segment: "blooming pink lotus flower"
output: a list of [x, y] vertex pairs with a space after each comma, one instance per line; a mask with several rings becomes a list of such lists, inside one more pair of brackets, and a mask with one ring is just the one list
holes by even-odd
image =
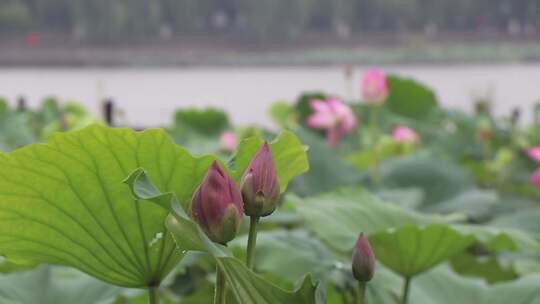
[[357, 124], [357, 119], [351, 108], [336, 98], [328, 98], [325, 100], [313, 100], [310, 102], [310, 106], [314, 113], [308, 117], [307, 116], [306, 122], [309, 127], [317, 129], [326, 129], [327, 141], [330, 146], [335, 147], [343, 134], [347, 134], [351, 132]]
[[234, 182], [225, 172], [220, 166], [218, 162], [214, 160], [203, 181], [193, 195], [191, 208], [193, 217], [198, 224], [211, 240], [224, 245], [235, 237], [240, 227], [241, 222], [243, 218], [243, 202], [241, 192]]
[[403, 143], [410, 143], [415, 144], [419, 142], [420, 138], [418, 134], [412, 129], [405, 126], [398, 126], [393, 129], [393, 130], [392, 134], [393, 138], [396, 142]]
[[276, 209], [278, 200], [280, 195], [280, 190], [277, 178], [275, 166], [268, 143], [264, 143], [251, 162], [242, 179], [241, 189], [244, 201], [244, 211], [246, 215], [260, 217], [270, 215]]
[[353, 251], [352, 262], [352, 268], [353, 274], [356, 280], [360, 282], [368, 282], [373, 278], [375, 266], [375, 257], [372, 249], [370, 244], [368, 240], [362, 232], [357, 241]]
[[386, 76], [382, 70], [376, 69], [368, 69], [364, 74], [362, 80], [362, 91], [363, 99], [368, 103], [372, 104], [379, 105], [384, 103], [388, 95], [389, 90], [387, 82]]
[[[532, 147], [528, 149], [527, 148], [527, 153], [530, 158], [534, 160], [540, 164], [540, 146], [535, 146], [537, 147]], [[535, 171], [531, 177], [531, 183], [534, 185], [540, 185], [540, 167], [539, 169]]]
[[230, 131], [226, 131], [221, 134], [220, 140], [221, 146], [223, 151], [230, 153], [234, 151], [236, 149], [237, 145], [237, 140], [236, 135], [234, 132]]

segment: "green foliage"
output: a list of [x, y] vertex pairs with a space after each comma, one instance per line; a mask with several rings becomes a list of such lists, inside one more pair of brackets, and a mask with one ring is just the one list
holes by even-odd
[[186, 128], [188, 132], [190, 131], [194, 131], [204, 135], [215, 135], [220, 133], [230, 126], [230, 123], [228, 117], [225, 112], [214, 108], [207, 108], [203, 110], [192, 109], [184, 110], [178, 110], [175, 114], [175, 123], [177, 127]]
[[392, 159], [384, 163], [381, 170], [382, 180], [382, 184], [388, 188], [396, 188], [419, 187], [423, 190], [425, 197], [423, 204], [428, 205], [436, 204], [445, 200], [450, 199], [464, 191], [469, 189], [473, 183], [472, 175], [457, 164], [451, 161], [443, 159], [430, 153], [423, 152], [400, 158]]
[[[125, 129], [110, 129], [98, 126], [92, 126], [83, 130], [67, 134], [57, 134], [45, 145], [31, 145], [0, 157], [0, 163], [3, 169], [0, 180], [0, 214], [3, 219], [0, 223], [1, 236], [0, 253], [15, 261], [16, 259], [67, 265], [77, 268], [100, 279], [120, 286], [141, 287], [160, 282], [181, 257], [174, 249], [174, 245], [163, 224], [167, 213], [151, 204], [138, 204], [122, 181], [134, 168], [145, 167], [154, 177], [158, 186], [175, 192], [182, 201], [188, 201], [212, 160], [209, 156], [197, 159], [173, 144], [162, 130], [150, 130], [140, 133]], [[155, 242], [151, 241], [160, 233], [163, 237]]]
[[[284, 131], [270, 144], [270, 148], [275, 165], [277, 174], [277, 178], [280, 186], [280, 190], [283, 194], [287, 188], [288, 184], [295, 176], [300, 175], [308, 171], [309, 165], [306, 153], [306, 149], [304, 146], [294, 134], [288, 131]], [[251, 160], [264, 142], [259, 138], [253, 137], [245, 140], [241, 143], [235, 156], [234, 162], [236, 173], [236, 180], [239, 181], [244, 172], [249, 165]]]
[[418, 277], [413, 284], [410, 302], [422, 304], [434, 303], [443, 304], [463, 303], [496, 304], [514, 303], [519, 304], [535, 304], [540, 303], [540, 293], [538, 290], [537, 285], [540, 280], [538, 275], [527, 277], [506, 283], [489, 286], [482, 281], [464, 278], [457, 275], [445, 267], [442, 267]]
[[29, 28], [32, 24], [32, 16], [28, 6], [21, 1], [3, 1], [0, 5], [0, 32], [6, 32], [19, 30], [23, 30]]
[[374, 233], [380, 230], [401, 226], [407, 224], [416, 224], [420, 225], [433, 223], [443, 219], [435, 217], [426, 216], [405, 210], [393, 205], [381, 201], [364, 190], [356, 189], [341, 189], [336, 191], [322, 194], [304, 199], [294, 198], [289, 198], [289, 201], [304, 219], [308, 228], [316, 233], [325, 242], [333, 248], [342, 252], [347, 252], [351, 251], [358, 235], [362, 231], [368, 234]]
[[324, 295], [318, 290], [317, 285], [313, 285], [309, 276], [304, 279], [302, 285], [296, 290], [291, 292], [283, 290], [267, 281], [251, 271], [241, 262], [230, 256], [225, 247], [212, 243], [196, 223], [187, 216], [184, 210], [180, 207], [175, 194], [171, 192], [162, 194], [151, 182], [145, 172], [139, 169], [129, 176], [126, 181], [138, 199], [151, 201], [170, 212], [166, 224], [174, 238], [178, 248], [181, 252], [194, 251], [200, 251], [210, 253], [215, 259], [218, 266], [224, 273], [228, 284], [231, 288], [237, 301], [241, 303], [307, 303], [320, 304], [325, 303]]
[[[275, 231], [262, 232], [258, 233], [256, 253], [256, 270], [264, 274], [271, 273], [292, 282], [296, 281], [308, 272], [312, 274], [314, 278], [321, 279], [325, 278], [330, 270], [334, 269], [335, 259], [333, 253], [322, 243], [308, 234], [305, 230], [295, 230], [291, 231], [283, 230], [273, 230]], [[244, 250], [247, 243], [247, 238], [243, 237], [235, 241], [233, 245], [241, 246]]]
[[21, 272], [0, 277], [0, 302], [8, 304], [28, 304], [32, 303], [49, 304], [70, 304], [74, 303], [87, 304], [103, 304], [110, 303], [121, 294], [126, 292], [126, 290], [100, 282], [90, 277], [65, 268], [43, 266], [32, 271], [26, 272]]
[[438, 102], [434, 92], [423, 85], [411, 79], [406, 79], [398, 77], [399, 76], [389, 75], [387, 79], [390, 91], [386, 104], [393, 112], [409, 118], [420, 119], [427, 117], [437, 106]]
[[294, 127], [295, 125], [296, 116], [294, 111], [294, 107], [285, 101], [281, 102], [276, 102], [271, 105], [269, 112], [272, 119], [275, 124], [281, 128], [288, 129], [286, 128]]
[[415, 225], [408, 225], [402, 226], [396, 229], [387, 230], [370, 235], [369, 239], [371, 243], [377, 259], [386, 266], [404, 277], [411, 278], [423, 272], [428, 270], [462, 252], [470, 245], [474, 242], [474, 237], [470, 236], [462, 235], [448, 226], [437, 224], [424, 227], [420, 227]]
[[336, 155], [335, 151], [326, 144], [323, 139], [311, 132], [302, 129], [296, 132], [299, 136], [301, 140], [308, 148], [307, 152], [310, 165], [310, 170], [305, 174], [295, 179], [291, 185], [292, 192], [302, 196], [308, 196], [323, 192], [331, 191], [337, 187], [350, 186], [358, 183], [363, 180], [364, 175], [355, 168]]
[[451, 261], [452, 269], [461, 275], [465, 276], [478, 277], [485, 279], [485, 281], [491, 284], [504, 281], [511, 281], [517, 279], [519, 276], [507, 260], [501, 259], [496, 255], [480, 256], [476, 256], [473, 254], [467, 252], [456, 256]]

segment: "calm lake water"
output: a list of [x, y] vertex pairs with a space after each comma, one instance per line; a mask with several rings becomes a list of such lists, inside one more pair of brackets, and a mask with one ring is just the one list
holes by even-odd
[[[104, 69], [100, 68], [84, 69], [71, 68], [67, 69], [49, 68], [0, 69], [0, 95], [13, 100], [21, 94], [28, 98], [30, 106], [36, 106], [43, 97], [52, 95], [64, 100], [78, 100], [94, 112], [99, 114], [99, 101], [104, 97], [112, 97], [123, 111], [126, 123], [139, 126], [154, 126], [166, 124], [171, 121], [174, 108], [190, 106], [215, 106], [224, 108], [231, 116], [234, 122], [240, 124], [256, 123], [267, 126], [271, 125], [267, 112], [271, 103], [277, 100], [294, 100], [301, 91], [321, 90], [334, 94], [357, 97], [359, 93], [358, 79], [364, 69], [359, 67], [355, 72], [354, 81], [348, 85], [344, 78], [343, 67], [275, 67], [140, 69], [118, 68]], [[532, 115], [531, 106], [540, 99], [540, 64], [506, 64], [502, 65], [414, 66], [386, 66], [386, 71], [417, 79], [427, 84], [435, 90], [442, 104], [459, 109], [472, 110], [471, 100], [476, 96], [492, 96], [497, 115], [507, 115], [514, 106], [521, 107], [527, 121]]]

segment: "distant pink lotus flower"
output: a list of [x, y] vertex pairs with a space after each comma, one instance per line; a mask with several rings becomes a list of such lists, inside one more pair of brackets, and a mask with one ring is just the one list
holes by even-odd
[[331, 147], [335, 147], [339, 141], [342, 135], [350, 133], [357, 124], [357, 119], [351, 108], [336, 98], [328, 98], [325, 100], [313, 100], [310, 102], [310, 106], [314, 113], [307, 118], [306, 122], [309, 127], [316, 129], [322, 129], [326, 130], [327, 142]]
[[531, 183], [536, 186], [540, 185], [540, 168], [534, 172], [531, 177]]
[[362, 91], [363, 99], [368, 103], [372, 104], [379, 105], [384, 103], [388, 95], [389, 90], [387, 82], [386, 76], [383, 71], [379, 69], [373, 68], [375, 69], [370, 69], [365, 72], [362, 79]]
[[221, 148], [222, 146], [223, 151], [229, 152], [229, 153], [233, 152], [236, 148], [237, 144], [237, 140], [236, 135], [234, 132], [230, 131], [226, 131], [224, 132], [223, 132], [220, 138]]
[[402, 143], [409, 142], [413, 144], [415, 144], [419, 142], [420, 138], [418, 134], [412, 129], [405, 126], [398, 126], [393, 129], [393, 130], [392, 134], [393, 138], [396, 142]]
[[540, 146], [535, 146], [537, 147], [532, 147], [528, 149], [527, 148], [527, 153], [531, 159], [535, 160], [535, 161], [540, 163]]
[[[537, 147], [532, 147], [526, 150], [529, 157], [540, 164], [540, 146], [535, 146]], [[540, 185], [540, 168], [534, 172], [531, 177], [531, 183], [536, 186]]]

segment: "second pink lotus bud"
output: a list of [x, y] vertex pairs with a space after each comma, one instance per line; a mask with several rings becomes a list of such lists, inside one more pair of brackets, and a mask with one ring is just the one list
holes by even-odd
[[269, 146], [266, 142], [256, 154], [243, 176], [241, 184], [241, 189], [244, 202], [244, 211], [246, 215], [251, 216], [261, 217], [269, 215], [276, 209], [280, 194], [279, 184], [277, 178], [275, 166]]

